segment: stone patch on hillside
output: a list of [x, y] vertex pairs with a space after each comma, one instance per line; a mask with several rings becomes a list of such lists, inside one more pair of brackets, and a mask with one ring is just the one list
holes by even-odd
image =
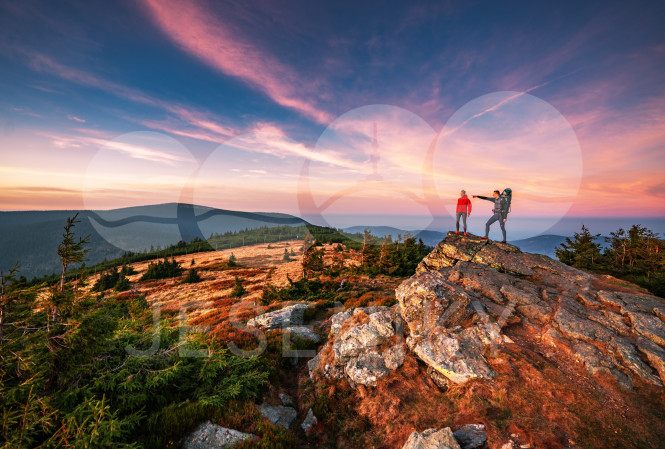
[[185, 449], [215, 449], [232, 448], [247, 440], [258, 440], [258, 436], [226, 428], [212, 423], [209, 421], [202, 424], [191, 434], [182, 441], [182, 444]]
[[294, 326], [299, 326], [303, 324], [304, 320], [304, 311], [312, 307], [311, 305], [302, 303], [297, 303], [272, 312], [265, 313], [249, 320], [247, 324], [249, 326], [262, 328], [266, 330], [278, 329], [282, 329]]

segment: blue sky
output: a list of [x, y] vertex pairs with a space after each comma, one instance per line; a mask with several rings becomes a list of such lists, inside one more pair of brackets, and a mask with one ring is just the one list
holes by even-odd
[[[663, 2], [490, 2], [263, 2], [259, 7], [247, 2], [123, 0], [111, 2], [31, 1], [0, 3], [0, 93], [1, 209], [105, 208], [184, 200], [230, 209], [269, 210], [305, 215], [342, 191], [347, 196], [322, 213], [394, 213], [396, 208], [413, 214], [446, 212], [462, 187], [484, 195], [497, 187], [518, 186], [524, 215], [665, 215], [665, 35]], [[374, 123], [378, 123], [381, 182], [367, 185]], [[465, 130], [448, 139], [452, 118], [461, 111], [468, 115]], [[304, 183], [302, 168], [306, 162], [311, 167]], [[304, 185], [313, 202], [302, 202]], [[396, 199], [396, 192], [415, 192]], [[515, 132], [499, 136], [497, 129]]]

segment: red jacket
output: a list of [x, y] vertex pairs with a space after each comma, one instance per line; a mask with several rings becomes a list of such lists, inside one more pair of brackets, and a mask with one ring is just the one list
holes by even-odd
[[472, 210], [472, 206], [471, 202], [466, 195], [463, 196], [458, 199], [456, 213], [462, 212], [466, 212], [469, 216], [470, 215]]

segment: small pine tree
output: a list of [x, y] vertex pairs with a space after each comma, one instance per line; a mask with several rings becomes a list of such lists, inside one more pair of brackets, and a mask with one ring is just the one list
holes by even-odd
[[115, 291], [120, 292], [129, 290], [131, 287], [131, 285], [128, 279], [125, 275], [121, 273], [117, 282], [113, 287]]
[[285, 248], [283, 257], [283, 261], [289, 262], [290, 260], [291, 262], [290, 254], [289, 256], [289, 251]]
[[324, 248], [315, 249], [314, 246], [310, 246], [303, 255], [302, 263], [303, 273], [303, 278], [307, 278], [309, 274], [323, 271], [325, 267], [324, 262]]
[[79, 213], [77, 212], [73, 217], [67, 218], [67, 223], [64, 228], [65, 230], [62, 241], [58, 247], [57, 252], [62, 265], [62, 270], [59, 288], [61, 293], [64, 292], [65, 278], [67, 268], [70, 264], [82, 262], [89, 250], [84, 247], [91, 235], [84, 237], [79, 237], [78, 242], [74, 238], [73, 228], [77, 222], [81, 222], [77, 218]]
[[183, 278], [182, 283], [196, 283], [201, 281], [202, 280], [200, 276], [195, 268], [190, 268], [188, 271], [187, 275]]
[[246, 290], [243, 285], [243, 281], [237, 276], [236, 275], [234, 286], [231, 292], [230, 296], [234, 298], [241, 298], [245, 293], [246, 295]]
[[267, 283], [263, 288], [261, 297], [260, 301], [262, 305], [268, 305], [273, 302], [279, 301], [279, 295], [277, 290], [274, 286], [269, 283]]
[[230, 267], [236, 267], [237, 265], [236, 258], [234, 254], [232, 253], [230, 257], [229, 256], [228, 265]]

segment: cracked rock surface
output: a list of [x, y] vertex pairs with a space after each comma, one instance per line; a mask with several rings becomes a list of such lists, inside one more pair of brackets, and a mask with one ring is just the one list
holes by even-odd
[[501, 354], [502, 345], [512, 342], [504, 333], [505, 327], [519, 324], [532, 330], [539, 338], [538, 344], [560, 346], [582, 363], [591, 375], [606, 374], [613, 376], [621, 387], [630, 389], [635, 377], [662, 388], [665, 379], [665, 301], [645, 293], [628, 293], [599, 277], [568, 266], [543, 255], [526, 253], [511, 245], [481, 240], [477, 237], [449, 234], [419, 265], [414, 276], [404, 281], [395, 291], [399, 304], [393, 307], [370, 307], [342, 311], [332, 317], [329, 339], [316, 357], [309, 362], [310, 376], [331, 380], [345, 378], [353, 385], [360, 384], [372, 386], [401, 366], [409, 352], [426, 363], [436, 379], [461, 384], [473, 379], [490, 379], [496, 376], [488, 361]]

